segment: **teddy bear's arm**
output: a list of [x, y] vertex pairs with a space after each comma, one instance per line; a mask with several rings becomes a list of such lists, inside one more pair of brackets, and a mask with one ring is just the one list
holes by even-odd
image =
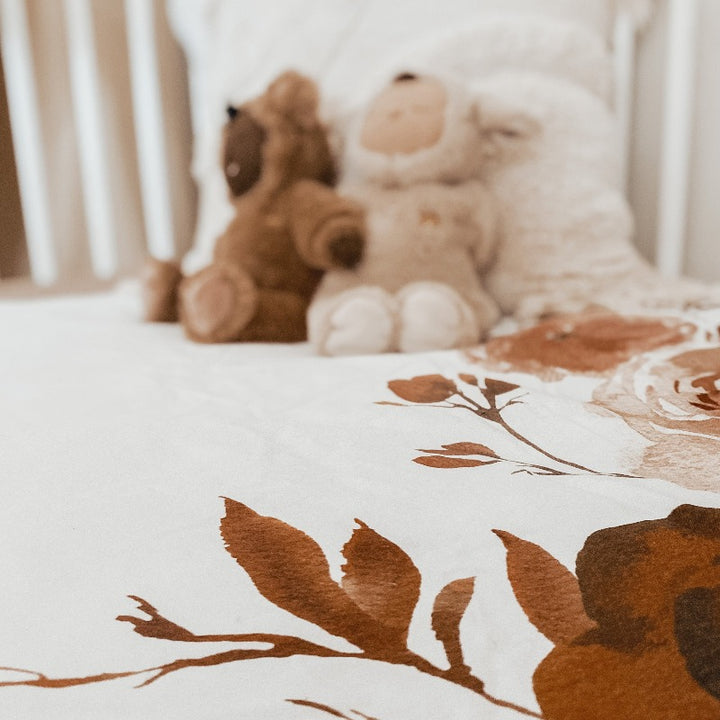
[[322, 269], [337, 267], [353, 268], [361, 261], [365, 240], [364, 211], [360, 205], [351, 199], [343, 197], [328, 187], [312, 180], [303, 180], [296, 183], [290, 191], [290, 225], [296, 247], [303, 260], [312, 267]]

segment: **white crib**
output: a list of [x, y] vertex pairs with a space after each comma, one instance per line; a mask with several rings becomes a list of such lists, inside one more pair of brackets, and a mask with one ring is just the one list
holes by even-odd
[[[175, 257], [187, 247], [192, 229], [192, 192], [189, 179], [190, 112], [187, 106], [167, 108], [161, 66], [168, 38], [163, 5], [145, 0], [124, 0], [122, 33], [126, 34], [137, 160], [135, 183], [139, 190], [144, 230], [140, 244], [157, 258]], [[114, 197], [113, 169], [108, 150], [109, 139], [100, 80], [103, 59], [97, 48], [97, 5], [90, 0], [63, 0], [70, 92], [74, 120], [89, 272], [98, 278], [114, 278], [129, 266], [121, 260], [121, 250], [129, 239], [120, 236], [118, 214], [124, 212]], [[662, 137], [656, 218], [641, 218], [641, 250], [654, 257], [662, 272], [671, 276], [683, 273], [688, 239], [688, 194], [695, 100], [694, 85], [696, 66], [699, 0], [670, 0], [656, 21], [667, 35], [662, 118]], [[45, 147], [41, 124], [43, 108], [35, 67], [27, 0], [2, 0], [2, 53], [31, 277], [36, 285], [51, 286], [62, 280], [67, 271], [61, 262], [62, 246], [74, 240], [63, 236], [52, 220], [51, 194], [63, 191], [51, 184], [47, 170], [49, 147]], [[631, 200], [648, 195], [650, 182], [633, 170], [634, 135], [638, 133], [634, 100], [637, 84], [638, 29], [630, 15], [619, 13], [615, 21], [616, 110], [622, 133], [628, 183], [632, 179]], [[185, 148], [173, 156], [171, 144]]]
[[[51, 287], [77, 273], [108, 280], [133, 267], [141, 249], [163, 258], [173, 257], [186, 249], [191, 236], [194, 198], [189, 173], [191, 134], [185, 75], [180, 50], [173, 43], [161, 3], [138, 0], [101, 4], [86, 0], [69, 0], [41, 7], [25, 0], [4, 0], [0, 3], [2, 26], [2, 54], [29, 265], [34, 284]], [[67, 66], [57, 66], [58, 84], [69, 78], [65, 105], [72, 108], [70, 134], [74, 131], [74, 144], [65, 136], [50, 138], [56, 143], [72, 144], [83, 217], [77, 223], [54, 223], [53, 195], [68, 189], [57, 186], [50, 167], [56, 153], [43, 122], [48, 81], [36, 66], [45, 26], [33, 28], [33, 19], [49, 24], [61, 22], [50, 30], [61, 38]], [[125, 134], [126, 146], [136, 151], [118, 185], [113, 161], [117, 140], [108, 124], [108, 113], [117, 108], [117, 98], [108, 98], [102, 75], [107, 72], [128, 76], [132, 107], [122, 107], [115, 121]], [[106, 40], [109, 32], [122, 37], [112, 58], [99, 47], [101, 17]], [[69, 227], [84, 237], [71, 237]], [[107, 67], [119, 61], [120, 67]]]

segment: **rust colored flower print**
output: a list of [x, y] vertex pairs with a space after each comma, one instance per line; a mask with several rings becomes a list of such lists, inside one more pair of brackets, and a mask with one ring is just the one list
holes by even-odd
[[679, 720], [717, 720], [720, 716], [720, 510], [686, 505], [675, 509], [667, 518], [600, 530], [589, 537], [577, 558], [577, 579], [547, 558], [539, 547], [500, 535], [508, 548], [508, 573], [517, 598], [530, 619], [556, 646], [538, 667], [533, 678], [535, 693], [546, 720]]
[[671, 318], [625, 317], [608, 313], [590, 313], [556, 317], [525, 330], [489, 340], [478, 356], [472, 356], [496, 367], [534, 374], [546, 380], [555, 380], [568, 373], [604, 374], [641, 353], [690, 340], [698, 329], [694, 325]]
[[720, 451], [720, 347], [706, 347], [678, 354], [669, 352], [639, 358], [622, 366], [612, 378], [597, 388], [593, 396], [594, 407], [616, 414], [650, 442], [637, 471], [639, 475], [663, 478], [691, 488], [720, 491], [717, 470], [717, 458]]

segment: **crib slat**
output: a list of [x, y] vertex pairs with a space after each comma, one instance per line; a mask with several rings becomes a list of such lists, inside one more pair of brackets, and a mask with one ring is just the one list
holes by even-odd
[[58, 279], [58, 263], [53, 240], [51, 216], [46, 181], [47, 174], [45, 163], [34, 67], [25, 0], [2, 0], [1, 11], [2, 40], [0, 44], [3, 56], [8, 104], [17, 168], [27, 247], [33, 280], [40, 285], [51, 285]]
[[678, 276], [683, 269], [687, 224], [690, 157], [692, 146], [692, 124], [694, 112], [698, 14], [698, 0], [669, 0], [668, 38], [664, 114], [663, 147], [660, 184], [658, 230], [657, 263], [662, 273], [668, 276]]
[[172, 259], [175, 255], [169, 182], [169, 169], [166, 147], [155, 35], [154, 4], [152, 0], [125, 0], [135, 125], [145, 225], [149, 252], [158, 259]]
[[615, 99], [614, 106], [617, 120], [623, 166], [622, 171], [623, 188], [627, 190], [629, 175], [634, 99], [635, 60], [636, 52], [636, 26], [633, 18], [629, 12], [620, 12], [616, 18], [614, 30], [614, 68], [615, 72], [614, 95]]
[[91, 259], [94, 272], [100, 278], [111, 278], [117, 271], [118, 260], [117, 243], [111, 197], [111, 177], [109, 173], [102, 117], [102, 97], [98, 75], [90, 0], [65, 0], [72, 94], [83, 190], [83, 196]]

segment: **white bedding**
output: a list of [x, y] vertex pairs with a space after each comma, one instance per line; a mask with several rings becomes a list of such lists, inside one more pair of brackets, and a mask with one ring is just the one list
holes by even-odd
[[[140, 324], [132, 285], [106, 295], [0, 304], [0, 440], [0, 575], [0, 666], [0, 681], [22, 684], [0, 687], [1, 716], [15, 720], [297, 718], [365, 716], [385, 720], [539, 717], [538, 700], [553, 705], [532, 674], [554, 646], [534, 625], [552, 635], [565, 620], [538, 620], [548, 609], [508, 578], [503, 544], [492, 531], [496, 528], [540, 546], [571, 570], [586, 538], [596, 530], [664, 517], [682, 503], [718, 509], [716, 395], [708, 390], [694, 420], [705, 423], [682, 454], [674, 443], [661, 464], [663, 441], [642, 432], [652, 424], [674, 441], [693, 434], [692, 415], [640, 390], [632, 398], [660, 414], [641, 427], [641, 412], [626, 416], [614, 405], [629, 373], [636, 388], [663, 386], [653, 372], [689, 350], [696, 354], [691, 373], [711, 376], [720, 314], [704, 313], [685, 318], [694, 325], [618, 325], [623, 340], [597, 345], [602, 362], [579, 371], [518, 362], [504, 345], [489, 350], [331, 359], [312, 357], [306, 346], [196, 345], [185, 341], [178, 327]], [[448, 664], [431, 622], [434, 599], [446, 583], [476, 577], [471, 600], [467, 582], [455, 586], [455, 625], [469, 601], [459, 629], [465, 661], [491, 698], [400, 660], [309, 656], [238, 660], [175, 670], [138, 689], [158, 671], [112, 679], [101, 673], [129, 673], [236, 649], [238, 643], [181, 641], [143, 637], [117, 615], [144, 617], [128, 594], [143, 598], [171, 622], [197, 634], [273, 633], [301, 638], [335, 651], [357, 653], [351, 644], [297, 614], [329, 616], [317, 589], [303, 587], [303, 562], [315, 563], [310, 546], [291, 554], [300, 535], [242, 509], [241, 504], [305, 532], [323, 549], [335, 581], [346, 561], [368, 613], [382, 617], [394, 603], [412, 614], [415, 591], [403, 584], [418, 569], [423, 579], [409, 632], [409, 648], [442, 673]], [[495, 389], [499, 404], [516, 399], [501, 415], [525, 441], [468, 409], [406, 401], [437, 398], [450, 383], [478, 403], [482, 386]], [[641, 685], [659, 666], [641, 667], [623, 690], [638, 715], [598, 711], [597, 717], [665, 718]], [[347, 562], [340, 553], [357, 525], [355, 518], [395, 544], [390, 548], [368, 530], [372, 552]], [[219, 529], [226, 507], [250, 534], [242, 543], [224, 534], [234, 553], [247, 551], [242, 569], [226, 549]], [[678, 698], [689, 707], [712, 708], [687, 719], [720, 717], [720, 703], [698, 685]], [[524, 556], [534, 586], [550, 567], [547, 555]], [[544, 710], [548, 720], [592, 717], [575, 699], [570, 710]], [[267, 590], [282, 574], [283, 556], [292, 590]], [[683, 375], [684, 400], [704, 392]], [[437, 375], [446, 378], [392, 384], [388, 382]], [[277, 558], [273, 574], [257, 568]], [[263, 535], [264, 550], [252, 544]], [[456, 394], [448, 402], [467, 404]]]

